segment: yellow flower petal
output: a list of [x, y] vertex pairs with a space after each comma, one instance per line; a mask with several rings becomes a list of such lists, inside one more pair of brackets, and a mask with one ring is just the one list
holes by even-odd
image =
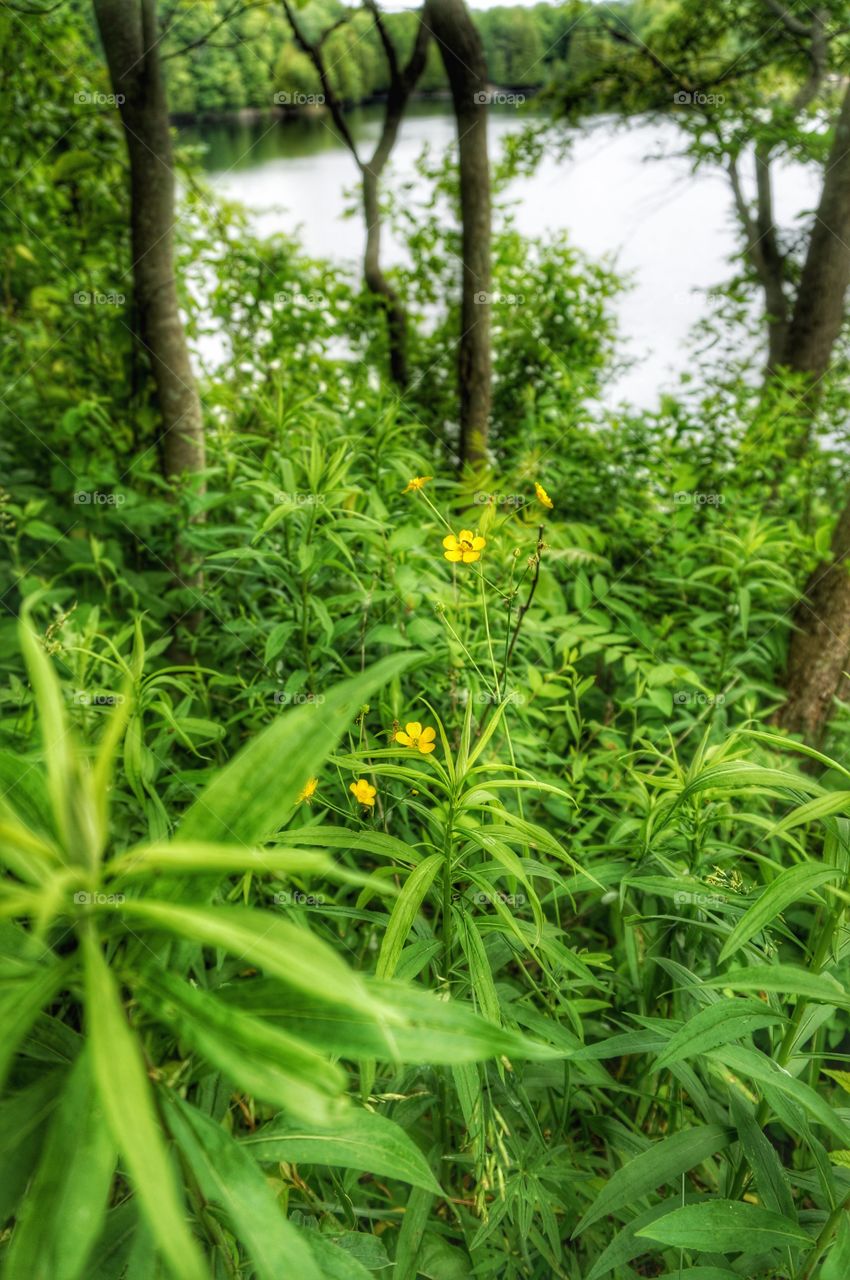
[[435, 743], [431, 741], [425, 741], [424, 739], [420, 739], [419, 748], [420, 753], [427, 754], [435, 750]]
[[398, 731], [395, 736], [395, 740], [405, 746], [412, 746], [413, 744], [409, 735], [403, 731]]
[[449, 550], [444, 553], [444, 558], [448, 561], [454, 563], [459, 562], [463, 559], [462, 553], [458, 550]]
[[463, 563], [470, 564], [468, 563], [473, 563], [480, 559], [480, 552], [469, 550], [463, 553], [462, 556]]
[[422, 742], [429, 742], [434, 740], [436, 736], [436, 730], [432, 727], [428, 726], [423, 730], [420, 736]]
[[472, 549], [481, 551], [486, 545], [486, 539], [482, 536], [478, 535], [472, 539]]
[[537, 499], [544, 506], [550, 510], [554, 508], [554, 504], [543, 486], [539, 482], [535, 482], [534, 486]]
[[457, 550], [458, 546], [458, 540], [454, 534], [449, 534], [444, 537], [441, 544], [446, 548], [452, 550]]
[[461, 529], [459, 536], [459, 540], [462, 542], [473, 542], [474, 538], [473, 531], [464, 529]]
[[422, 732], [422, 725], [418, 722], [410, 722], [405, 725], [406, 733], [413, 738], [418, 738]]

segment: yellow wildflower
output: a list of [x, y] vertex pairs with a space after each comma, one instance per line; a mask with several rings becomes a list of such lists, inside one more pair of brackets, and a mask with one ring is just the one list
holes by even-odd
[[543, 506], [551, 510], [555, 506], [544, 487], [539, 482], [535, 482], [534, 486], [537, 499]]
[[351, 783], [349, 789], [359, 803], [366, 807], [373, 808], [375, 803], [376, 788], [370, 784], [364, 779], [359, 779], [355, 782]]
[[406, 493], [420, 490], [434, 477], [430, 476], [418, 476], [411, 479], [401, 493]]
[[317, 788], [319, 780], [315, 777], [310, 777], [307, 782], [299, 794], [297, 800], [298, 803], [306, 802], [309, 803]]
[[436, 733], [433, 727], [423, 728], [420, 722], [410, 722], [405, 725], [404, 731], [398, 729], [395, 734], [395, 740], [406, 747], [418, 750], [421, 754], [428, 754], [434, 750]]
[[461, 530], [459, 535], [450, 534], [443, 539], [444, 553], [446, 559], [453, 563], [461, 562], [465, 564], [473, 563], [479, 559], [481, 551], [486, 545], [486, 539], [479, 535], [475, 535], [469, 530]]

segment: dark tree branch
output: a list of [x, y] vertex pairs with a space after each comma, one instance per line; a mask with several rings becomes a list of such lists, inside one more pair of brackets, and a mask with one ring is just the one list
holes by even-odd
[[[160, 55], [160, 61], [164, 62], [174, 57], [181, 56], [208, 43], [211, 37], [227, 23], [246, 12], [267, 6], [270, 0], [255, 0], [255, 2], [242, 3], [238, 0], [234, 0], [234, 2], [218, 21], [211, 26], [207, 32], [178, 49]], [[236, 43], [229, 45], [213, 45], [209, 47], [219, 48], [236, 47]]]

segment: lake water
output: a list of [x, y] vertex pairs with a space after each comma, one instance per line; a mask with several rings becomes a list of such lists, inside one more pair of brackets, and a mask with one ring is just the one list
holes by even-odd
[[[533, 177], [520, 179], [509, 192], [519, 230], [533, 236], [566, 229], [575, 245], [594, 257], [606, 256], [633, 284], [616, 305], [625, 352], [636, 362], [615, 384], [612, 397], [639, 406], [654, 406], [662, 389], [673, 387], [689, 362], [687, 335], [703, 309], [703, 291], [730, 278], [739, 243], [725, 177], [705, 170], [693, 175], [689, 161], [676, 155], [683, 136], [672, 122], [638, 122], [626, 128], [601, 119], [587, 130], [574, 133], [569, 154], [562, 158], [547, 153]], [[309, 254], [351, 264], [356, 271], [363, 251], [364, 232], [360, 219], [343, 216], [357, 182], [353, 160], [328, 123], [322, 118], [252, 124], [214, 124], [181, 130], [183, 140], [205, 143], [204, 163], [211, 187], [247, 206], [257, 232], [297, 231]], [[454, 121], [445, 103], [415, 103], [405, 118], [393, 157], [390, 180], [417, 181], [416, 161], [426, 143], [436, 156], [454, 145]], [[778, 174], [776, 208], [780, 224], [786, 226], [817, 202], [816, 175], [791, 166]], [[524, 110], [491, 109], [491, 150], [495, 155], [505, 137], [533, 120]], [[352, 132], [366, 149], [378, 138], [381, 109], [372, 107], [352, 113]], [[399, 260], [403, 250], [387, 236], [384, 257], [386, 263]]]

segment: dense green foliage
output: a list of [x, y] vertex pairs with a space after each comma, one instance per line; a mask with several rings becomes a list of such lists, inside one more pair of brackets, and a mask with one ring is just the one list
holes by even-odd
[[[846, 401], [838, 370], [825, 387], [806, 456], [786, 447], [803, 413], [794, 386], [763, 396], [750, 375], [746, 280], [721, 298], [690, 380], [649, 414], [608, 407], [603, 397], [619, 358], [611, 305], [620, 282], [563, 240], [523, 241], [503, 209], [495, 227], [493, 467], [459, 481], [456, 470], [457, 180], [451, 164], [421, 165], [429, 196], [420, 208], [396, 193], [389, 214], [408, 239], [409, 265], [394, 276], [411, 309], [411, 391], [400, 397], [384, 381], [384, 318], [357, 282], [284, 237], [257, 239], [240, 210], [216, 203], [188, 162], [181, 168], [180, 277], [192, 340], [214, 334], [226, 357], [201, 383], [209, 455], [205, 483], [171, 494], [158, 465], [157, 410], [134, 330], [124, 153], [114, 118], [82, 95], [107, 89], [86, 25], [62, 7], [36, 20], [0, 14], [13, 72], [0, 99], [0, 151], [12, 179], [0, 202], [3, 331], [0, 337], [0, 847], [6, 873], [0, 903], [2, 1275], [10, 1280], [367, 1278], [633, 1280], [638, 1276], [841, 1280], [850, 1270], [847, 925], [850, 818], [847, 709], [837, 708], [823, 757], [771, 730], [793, 607], [848, 479]], [[236, 20], [255, 40], [172, 63], [173, 106], [191, 109], [262, 100], [259, 48], [293, 59], [264, 9]], [[501, 14], [538, 40], [556, 15], [542, 7], [478, 15], [496, 49]], [[178, 526], [204, 569], [195, 587], [176, 586], [170, 559]], [[174, 23], [174, 44], [185, 43], [220, 10], [201, 5]], [[476, 536], [466, 561], [445, 556], [468, 531]], [[524, 162], [517, 154], [500, 162], [495, 189]]]

